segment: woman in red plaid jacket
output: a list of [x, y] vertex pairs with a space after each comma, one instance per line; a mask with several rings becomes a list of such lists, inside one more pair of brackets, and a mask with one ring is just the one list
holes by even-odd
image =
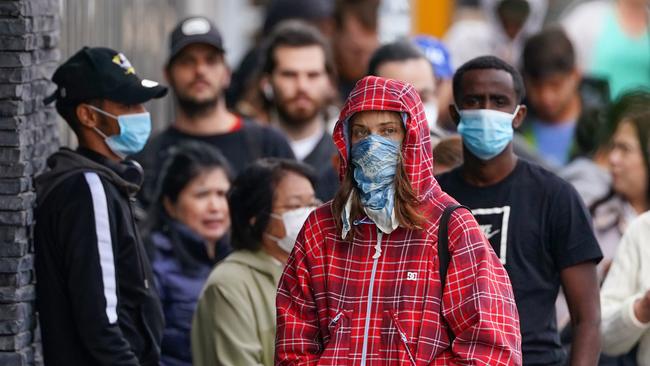
[[448, 243], [450, 258], [444, 290], [441, 286], [437, 248], [439, 222], [444, 208], [457, 202], [441, 191], [434, 177], [429, 132], [420, 98], [412, 86], [397, 81], [370, 76], [359, 81], [351, 93], [340, 115], [333, 137], [339, 151], [341, 187], [333, 200], [314, 211], [306, 221], [280, 281], [277, 303], [276, 365], [521, 365], [521, 340], [517, 310], [508, 276], [470, 212], [462, 208], [454, 211], [448, 223]]

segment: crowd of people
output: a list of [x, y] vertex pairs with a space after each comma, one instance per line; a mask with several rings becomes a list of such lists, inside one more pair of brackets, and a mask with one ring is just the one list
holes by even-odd
[[[79, 139], [78, 149], [62, 148], [48, 159], [48, 170], [35, 180], [38, 203], [34, 235], [37, 300], [45, 365], [363, 365], [650, 365], [650, 246], [650, 144], [650, 23], [647, 0], [591, 0], [568, 10], [557, 23], [546, 22], [547, 0], [478, 0], [471, 14], [457, 19], [442, 40], [419, 34], [380, 45], [378, 33], [379, 0], [271, 0], [258, 40], [235, 70], [225, 63], [226, 45], [217, 26], [205, 16], [183, 18], [169, 34], [169, 55], [162, 63], [167, 86], [140, 77], [124, 53], [104, 47], [84, 47], [58, 67], [51, 79], [58, 89], [44, 102], [52, 103]], [[169, 94], [176, 114], [163, 131], [151, 137], [152, 120], [143, 103]]]

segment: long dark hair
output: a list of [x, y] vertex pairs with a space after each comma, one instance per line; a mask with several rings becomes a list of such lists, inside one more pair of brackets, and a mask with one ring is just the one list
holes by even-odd
[[[639, 89], [625, 93], [615, 102], [611, 106], [606, 115], [606, 126], [603, 135], [603, 144], [610, 142], [618, 127], [623, 122], [632, 124], [635, 128], [642, 154], [647, 176], [650, 177], [650, 152], [649, 148], [650, 138], [650, 90], [646, 89]], [[592, 215], [597, 211], [598, 207], [609, 200], [617, 194], [612, 187], [608, 193], [603, 197], [595, 201], [588, 209]], [[650, 208], [650, 183], [646, 188], [646, 208]]]
[[186, 141], [171, 148], [163, 166], [156, 191], [155, 200], [150, 209], [144, 230], [148, 255], [152, 258], [155, 251], [151, 236], [155, 233], [160, 233], [164, 235], [170, 240], [174, 253], [179, 260], [184, 269], [199, 268], [197, 261], [183, 244], [177, 231], [173, 226], [173, 220], [166, 211], [163, 202], [166, 198], [172, 203], [176, 203], [181, 192], [196, 178], [202, 174], [220, 168], [226, 176], [229, 182], [233, 179], [230, 167], [226, 159], [218, 149], [208, 144], [197, 141]]
[[247, 249], [254, 251], [261, 247], [262, 236], [267, 227], [272, 209], [273, 201], [277, 185], [286, 174], [291, 172], [307, 178], [315, 186], [315, 178], [312, 169], [303, 163], [291, 160], [276, 158], [265, 158], [256, 161], [243, 170], [233, 184], [228, 197], [230, 211], [232, 232], [232, 245], [235, 250]]

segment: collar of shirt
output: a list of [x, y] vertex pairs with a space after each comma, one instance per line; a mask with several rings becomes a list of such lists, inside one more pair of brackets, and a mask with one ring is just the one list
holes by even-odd
[[319, 128], [314, 134], [303, 139], [290, 141], [289, 143], [292, 150], [297, 160], [302, 161], [313, 151], [320, 141], [324, 134], [325, 130], [324, 126], [321, 124], [319, 124]]

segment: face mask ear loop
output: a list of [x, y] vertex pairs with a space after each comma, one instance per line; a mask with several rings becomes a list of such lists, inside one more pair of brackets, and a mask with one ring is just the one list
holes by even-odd
[[100, 130], [96, 127], [92, 127], [94, 130], [96, 132], [102, 137], [105, 139], [109, 139], [107, 138], [109, 137]]
[[99, 108], [89, 104], [87, 104], [88, 107], [102, 114], [110, 117], [117, 120], [118, 118], [118, 116], [114, 115], [103, 110]]
[[[94, 110], [103, 115], [113, 118], [117, 120], [119, 118], [118, 117], [90, 104], [86, 104], [89, 108]], [[96, 127], [92, 127], [99, 135], [105, 139], [109, 138], [108, 137], [108, 136]]]

